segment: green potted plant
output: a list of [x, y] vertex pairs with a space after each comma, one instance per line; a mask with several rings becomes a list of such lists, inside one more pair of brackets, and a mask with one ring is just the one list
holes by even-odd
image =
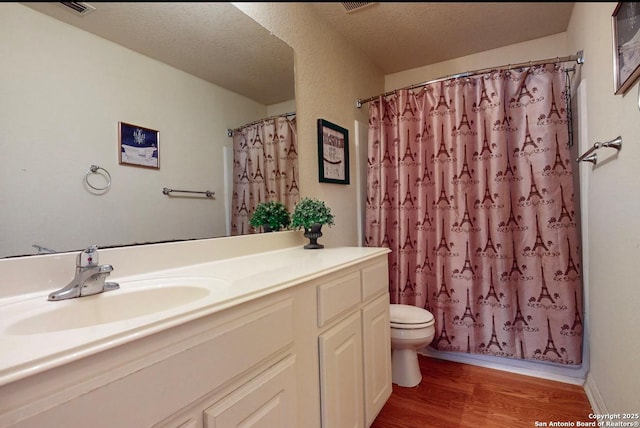
[[295, 205], [291, 220], [291, 226], [294, 230], [303, 228], [305, 231], [304, 236], [310, 240], [310, 243], [304, 246], [305, 249], [317, 249], [324, 248], [324, 245], [317, 243], [317, 239], [322, 236], [321, 228], [325, 224], [331, 227], [334, 223], [334, 216], [329, 208], [324, 202], [314, 198], [304, 197]]
[[262, 226], [265, 232], [278, 231], [289, 226], [291, 219], [290, 214], [286, 206], [282, 203], [278, 201], [265, 201], [258, 204], [249, 221], [250, 225], [257, 229]]

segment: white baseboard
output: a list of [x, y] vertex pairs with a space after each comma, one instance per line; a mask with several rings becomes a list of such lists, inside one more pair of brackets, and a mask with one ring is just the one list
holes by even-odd
[[[504, 362], [496, 362], [497, 357], [486, 357], [478, 355], [438, 351], [428, 347], [418, 351], [420, 354], [436, 358], [494, 369], [530, 376], [577, 385], [584, 386], [585, 382], [585, 375], [583, 370], [570, 368], [554, 367], [547, 365], [538, 368], [534, 366], [537, 363], [516, 360], [512, 360], [501, 358]], [[571, 373], [570, 375], [565, 373]]]
[[593, 410], [593, 413], [598, 414], [609, 414], [603, 399], [592, 376], [588, 375], [584, 386], [585, 392]]
[[531, 376], [583, 386], [585, 392], [594, 414], [608, 414], [609, 412], [593, 378], [589, 373], [585, 376], [586, 378], [563, 375], [511, 365], [506, 362], [503, 364], [484, 359], [480, 356], [437, 351], [430, 348], [426, 348], [419, 351], [420, 354], [435, 358], [483, 367], [506, 371], [513, 373]]

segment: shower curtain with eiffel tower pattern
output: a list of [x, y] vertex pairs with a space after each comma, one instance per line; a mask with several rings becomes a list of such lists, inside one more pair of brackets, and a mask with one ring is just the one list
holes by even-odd
[[295, 116], [280, 116], [244, 126], [233, 134], [233, 178], [231, 235], [251, 234], [261, 232], [252, 227], [249, 222], [256, 207], [262, 201], [278, 201], [283, 203], [291, 213], [299, 198], [297, 162], [297, 137]]
[[570, 155], [566, 92], [566, 72], [555, 63], [441, 81], [415, 90], [399, 90], [370, 102], [366, 227], [366, 245], [390, 247], [390, 301], [427, 308], [435, 317], [436, 334], [430, 346], [438, 350], [471, 353], [576, 365], [582, 362], [582, 285], [580, 255]]

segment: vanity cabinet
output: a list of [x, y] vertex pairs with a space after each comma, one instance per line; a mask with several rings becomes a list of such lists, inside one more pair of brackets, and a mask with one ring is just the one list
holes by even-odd
[[391, 394], [391, 361], [388, 283], [387, 264], [384, 260], [318, 286], [318, 311], [320, 375], [322, 428], [342, 427], [355, 428], [369, 427]]
[[[251, 301], [106, 351], [26, 380], [31, 386], [38, 385], [45, 391], [51, 387], [50, 396], [43, 394], [37, 398], [64, 401], [10, 427], [23, 428], [61, 427], [123, 428], [230, 427], [236, 425], [220, 424], [216, 420], [228, 421], [233, 414], [263, 411], [273, 405], [264, 397], [272, 391], [279, 391], [274, 396], [280, 401], [269, 418], [280, 417], [279, 423], [254, 425], [264, 427], [297, 426], [294, 332], [294, 295], [287, 291]], [[30, 406], [37, 403], [23, 403], [24, 412], [31, 411]]]
[[[294, 345], [294, 321], [293, 307], [296, 297], [286, 292], [287, 297], [263, 307], [254, 303], [244, 305], [251, 313], [238, 318], [231, 323], [232, 327], [227, 331], [230, 341], [225, 343], [219, 341], [215, 353], [225, 359], [215, 366], [232, 382], [222, 383], [222, 387], [216, 388], [212, 385], [211, 391], [204, 396], [178, 411], [174, 416], [154, 425], [154, 428], [204, 428], [219, 428], [244, 427], [248, 428], [277, 427], [295, 427], [297, 423], [297, 398], [296, 359]], [[214, 369], [214, 365], [201, 368], [203, 377], [205, 371]], [[210, 362], [217, 363], [213, 357]], [[272, 300], [267, 298], [265, 303]]]
[[324, 271], [229, 304], [223, 309], [168, 327], [119, 345], [0, 387], [0, 427], [31, 428], [50, 426], [106, 428], [225, 428], [238, 427], [281, 428], [365, 428], [371, 424], [391, 394], [391, 376], [387, 255], [381, 252]]
[[192, 406], [187, 410], [181, 409], [180, 414], [153, 426], [160, 428], [224, 428], [241, 427], [245, 428], [296, 427], [298, 423], [295, 360], [294, 356], [289, 356], [257, 374], [251, 374], [242, 380], [246, 382], [239, 386], [233, 385], [208, 396]]
[[361, 319], [359, 313], [355, 313], [345, 319], [319, 336], [319, 353], [320, 359], [322, 428], [347, 427], [356, 428], [364, 426], [364, 404], [363, 397], [364, 391], [362, 365], [362, 340]]
[[204, 415], [205, 427], [212, 428], [241, 427], [245, 428], [282, 427], [293, 427], [297, 426], [296, 397], [296, 386], [295, 361], [292, 356], [275, 365], [205, 410]]
[[363, 351], [365, 418], [366, 427], [370, 426], [392, 393], [392, 375], [390, 329], [390, 299], [388, 291], [388, 277], [387, 266], [386, 262], [376, 264], [362, 271], [363, 289], [363, 300], [367, 303], [361, 308], [363, 335]]

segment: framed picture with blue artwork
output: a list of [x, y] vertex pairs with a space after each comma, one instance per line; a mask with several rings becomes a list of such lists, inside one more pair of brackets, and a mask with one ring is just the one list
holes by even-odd
[[123, 122], [119, 122], [119, 163], [122, 165], [127, 165], [155, 169], [159, 169], [159, 131], [144, 127]]
[[319, 181], [322, 182], [342, 184], [349, 184], [349, 149], [348, 130], [335, 124], [322, 119], [318, 119], [318, 151]]

